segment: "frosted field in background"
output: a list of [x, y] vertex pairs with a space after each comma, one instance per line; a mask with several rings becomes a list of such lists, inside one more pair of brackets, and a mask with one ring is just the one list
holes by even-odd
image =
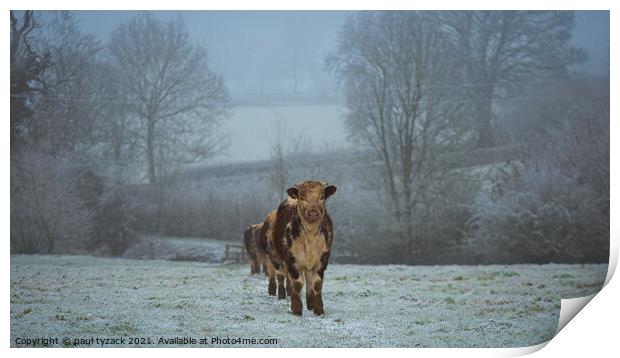
[[606, 275], [608, 265], [420, 266], [381, 266], [329, 265], [324, 288], [325, 316], [317, 317], [305, 308], [302, 317], [291, 315], [288, 300], [278, 300], [267, 295], [266, 279], [262, 276], [250, 276], [247, 265], [221, 265], [181, 262], [115, 259], [80, 256], [11, 256], [11, 346], [15, 346], [15, 338], [60, 337], [149, 337], [156, 341], [161, 337], [278, 338], [278, 347], [512, 347], [535, 345], [549, 339], [556, 330], [560, 308], [560, 298], [584, 296], [599, 290]]
[[321, 146], [325, 144], [341, 147], [346, 144], [346, 133], [343, 125], [345, 109], [342, 105], [303, 105], [274, 106], [244, 106], [234, 107], [231, 118], [223, 123], [223, 132], [230, 134], [230, 145], [225, 155], [213, 159], [212, 163], [244, 162], [269, 159], [271, 151], [271, 135], [278, 120], [283, 119], [290, 134], [297, 137], [300, 132], [304, 130], [304, 136], [314, 145]]

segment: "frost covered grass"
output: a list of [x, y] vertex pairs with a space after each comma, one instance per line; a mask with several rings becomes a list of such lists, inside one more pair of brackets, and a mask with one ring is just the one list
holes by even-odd
[[325, 316], [317, 317], [305, 309], [301, 318], [290, 314], [289, 301], [267, 296], [267, 280], [261, 275], [250, 276], [247, 265], [218, 265], [202, 263], [99, 258], [83, 256], [11, 256], [11, 346], [15, 346], [15, 338], [60, 337], [148, 337], [155, 341], [162, 337], [276, 338], [279, 342], [271, 347], [513, 347], [534, 345], [549, 339], [555, 331], [560, 311], [560, 298], [584, 296], [599, 290], [605, 278], [608, 265], [420, 266], [383, 266], [329, 265], [324, 288]]

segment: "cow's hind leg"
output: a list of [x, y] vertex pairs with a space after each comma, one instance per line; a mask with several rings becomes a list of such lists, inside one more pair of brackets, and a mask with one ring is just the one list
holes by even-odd
[[288, 276], [287, 274], [286, 277], [286, 294], [288, 298], [289, 296], [290, 298], [292, 289], [291, 285], [291, 281]]
[[266, 268], [267, 268], [266, 275], [267, 275], [269, 280], [268, 289], [268, 294], [274, 296], [276, 295], [276, 275], [275, 270], [271, 264], [268, 264]]
[[278, 299], [286, 299], [285, 284], [284, 282], [285, 278], [284, 274], [279, 273], [277, 274], [278, 286]]

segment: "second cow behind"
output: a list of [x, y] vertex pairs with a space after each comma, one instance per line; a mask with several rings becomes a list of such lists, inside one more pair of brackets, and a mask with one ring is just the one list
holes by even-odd
[[333, 238], [333, 225], [331, 219], [326, 210], [326, 200], [336, 192], [336, 186], [318, 181], [304, 181], [286, 190], [289, 197], [280, 204], [274, 216], [270, 215], [269, 230], [264, 226], [262, 231], [266, 234], [268, 253], [272, 260], [282, 267], [279, 273], [286, 275], [291, 301], [291, 309], [293, 314], [302, 315], [301, 289], [306, 285], [306, 306], [317, 315], [324, 314], [322, 291], [324, 274], [328, 264]]
[[[265, 272], [269, 279], [268, 291], [269, 295], [276, 295], [276, 288], [278, 291], [278, 299], [282, 299], [286, 298], [286, 293], [290, 291], [289, 287], [285, 288], [284, 283], [286, 276], [284, 269], [284, 265], [282, 261], [278, 259], [274, 252], [275, 248], [271, 239], [272, 234], [276, 217], [276, 209], [268, 214], [262, 224], [262, 227], [259, 236], [259, 240], [257, 244], [258, 251], [263, 255], [266, 269]], [[278, 286], [276, 283], [276, 278], [279, 284]]]
[[246, 228], [244, 232], [243, 240], [248, 256], [248, 258], [252, 274], [260, 273], [262, 265], [264, 272], [265, 267], [261, 259], [260, 252], [257, 245], [259, 234], [263, 224], [261, 223], [259, 224], [251, 225]]

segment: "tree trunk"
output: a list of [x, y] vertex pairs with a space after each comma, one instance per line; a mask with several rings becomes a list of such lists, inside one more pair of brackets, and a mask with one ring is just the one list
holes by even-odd
[[113, 125], [113, 159], [115, 164], [119, 164], [121, 160], [122, 146], [123, 142], [121, 125], [117, 123]]
[[406, 264], [409, 265], [414, 265], [415, 261], [414, 254], [414, 248], [416, 245], [414, 244], [415, 240], [414, 236], [413, 238], [413, 234], [411, 231], [411, 233], [407, 235], [412, 235], [408, 237], [407, 236], [407, 241], [405, 247], [406, 254], [405, 260], [406, 258]]
[[477, 148], [489, 148], [494, 145], [491, 131], [492, 109], [492, 101], [494, 89], [494, 85], [492, 84], [483, 89], [481, 93], [480, 103], [478, 117], [478, 135]]
[[147, 159], [148, 163], [149, 183], [153, 185], [157, 184], [157, 179], [156, 175], [155, 162], [154, 151], [155, 123], [154, 116], [150, 115], [148, 119], [147, 128]]

